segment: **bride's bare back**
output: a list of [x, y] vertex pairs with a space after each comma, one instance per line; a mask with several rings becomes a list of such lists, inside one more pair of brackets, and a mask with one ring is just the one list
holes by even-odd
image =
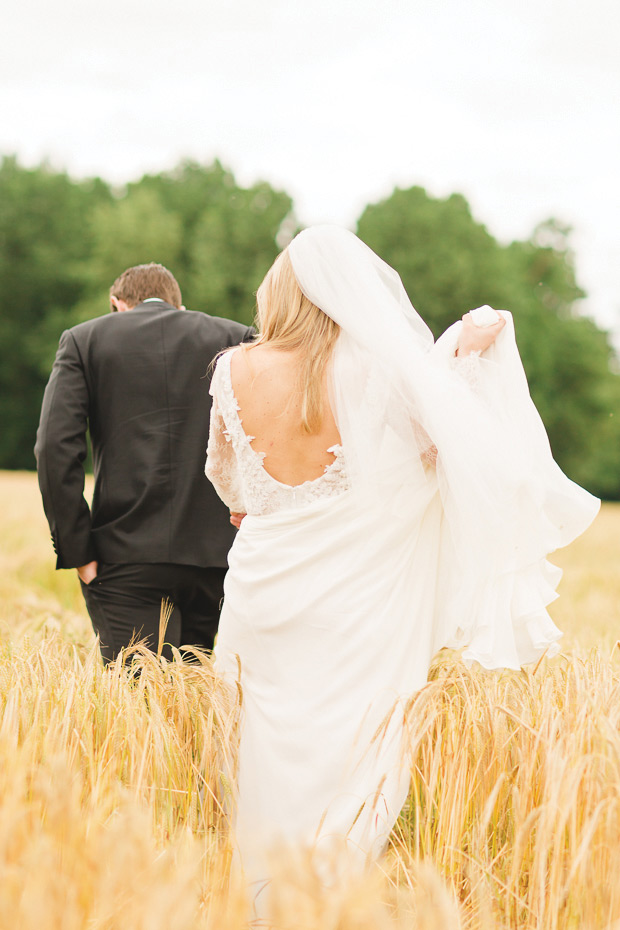
[[253, 436], [252, 447], [255, 451], [265, 453], [264, 468], [271, 476], [284, 484], [295, 486], [322, 476], [326, 467], [334, 462], [334, 455], [326, 450], [340, 443], [340, 436], [328, 401], [326, 377], [323, 386], [323, 420], [319, 433], [309, 434], [303, 430], [301, 422], [301, 398], [298, 385], [299, 353], [261, 345], [236, 350], [231, 360], [231, 380], [244, 430], [247, 435]]

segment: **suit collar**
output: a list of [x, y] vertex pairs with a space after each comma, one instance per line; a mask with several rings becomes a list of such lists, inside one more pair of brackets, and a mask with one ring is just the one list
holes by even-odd
[[172, 310], [177, 311], [177, 308], [162, 300], [158, 299], [148, 299], [136, 305], [130, 312], [145, 310], [145, 311], [162, 310]]

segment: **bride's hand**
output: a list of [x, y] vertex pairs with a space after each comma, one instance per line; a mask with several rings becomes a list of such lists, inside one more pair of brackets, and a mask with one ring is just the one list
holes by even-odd
[[462, 318], [462, 328], [456, 353], [459, 358], [474, 352], [483, 352], [490, 347], [506, 324], [504, 318], [497, 312], [498, 319], [497, 323], [485, 326], [475, 326], [471, 313], [465, 313]]
[[245, 513], [235, 513], [230, 510], [230, 523], [238, 529], [240, 528], [242, 521], [246, 515]]

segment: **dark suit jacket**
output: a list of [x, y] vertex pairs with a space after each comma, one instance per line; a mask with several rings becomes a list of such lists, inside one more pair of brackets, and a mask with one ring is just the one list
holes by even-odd
[[[105, 562], [166, 563], [223, 567], [234, 536], [228, 512], [204, 474], [211, 402], [207, 369], [220, 350], [251, 338], [253, 330], [234, 322], [200, 313], [176, 309], [162, 301], [148, 301], [129, 311], [93, 319], [64, 331], [44, 397], [35, 449], [40, 486], [59, 568], [77, 567], [95, 559]], [[87, 431], [89, 427], [92, 447], [95, 487], [91, 513], [83, 495]]]

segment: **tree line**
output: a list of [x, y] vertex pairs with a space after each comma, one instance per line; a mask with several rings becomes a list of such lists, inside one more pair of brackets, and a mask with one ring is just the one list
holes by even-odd
[[[77, 180], [44, 164], [28, 170], [11, 156], [0, 162], [0, 279], [2, 286], [0, 393], [0, 468], [33, 468], [33, 447], [41, 400], [61, 332], [77, 322], [109, 312], [108, 287], [124, 268], [156, 260], [170, 268], [178, 279], [186, 307], [250, 323], [254, 317], [254, 293], [279, 250], [298, 229], [291, 196], [263, 181], [244, 189], [218, 160], [207, 166], [185, 161], [171, 171], [146, 175], [119, 191], [102, 179]], [[388, 199], [366, 206], [354, 231], [399, 272], [413, 304], [437, 335], [467, 310], [484, 303], [513, 312], [518, 342], [533, 397], [545, 423], [555, 457], [570, 477], [607, 499], [620, 499], [620, 374], [608, 334], [577, 310], [584, 294], [577, 283], [569, 230], [553, 219], [540, 224], [527, 240], [502, 245], [472, 215], [467, 201], [459, 194], [437, 200], [420, 187], [394, 190]]]

